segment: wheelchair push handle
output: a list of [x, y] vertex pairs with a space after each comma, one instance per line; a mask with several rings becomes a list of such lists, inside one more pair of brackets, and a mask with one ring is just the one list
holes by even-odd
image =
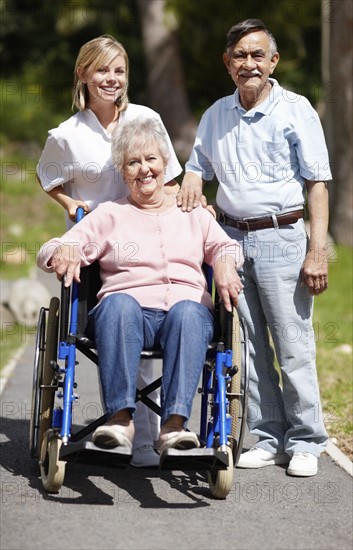
[[[61, 286], [61, 304], [60, 327], [59, 337], [61, 342], [65, 341], [67, 337], [69, 330], [72, 331], [76, 327], [77, 319], [77, 305], [78, 287], [76, 282], [73, 282], [72, 289], [72, 295], [70, 287], [65, 287], [63, 278]], [[77, 207], [76, 214], [75, 218], [77, 223], [82, 220], [85, 214], [83, 207]], [[71, 303], [75, 302], [74, 310], [71, 317], [70, 330], [69, 327], [70, 303]]]
[[79, 206], [76, 211], [76, 223], [77, 223], [82, 220], [85, 214], [84, 210], [83, 208]]

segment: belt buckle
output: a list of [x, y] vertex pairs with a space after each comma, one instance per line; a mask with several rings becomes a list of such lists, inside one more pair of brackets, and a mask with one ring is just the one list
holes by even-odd
[[241, 227], [244, 223], [246, 225], [246, 229], [245, 230], [249, 232], [251, 230], [250, 227], [250, 223], [252, 223], [247, 220], [242, 220], [237, 222], [238, 226], [238, 229], [241, 229]]

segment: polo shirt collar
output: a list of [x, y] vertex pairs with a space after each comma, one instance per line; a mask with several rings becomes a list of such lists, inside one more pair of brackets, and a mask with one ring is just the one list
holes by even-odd
[[84, 111], [82, 111], [87, 118], [89, 122], [89, 126], [94, 130], [100, 132], [108, 141], [112, 138], [111, 137], [110, 133], [102, 126], [95, 114], [92, 110], [88, 108]]
[[258, 113], [265, 115], [270, 115], [276, 105], [280, 99], [282, 95], [282, 88], [276, 79], [270, 78], [269, 77], [269, 81], [272, 85], [272, 89], [270, 93], [263, 102], [252, 109], [246, 112], [240, 102], [239, 92], [238, 88], [233, 95], [228, 97], [230, 99], [228, 108], [231, 109], [237, 108], [240, 114], [246, 113], [248, 117], [249, 116], [253, 116]]

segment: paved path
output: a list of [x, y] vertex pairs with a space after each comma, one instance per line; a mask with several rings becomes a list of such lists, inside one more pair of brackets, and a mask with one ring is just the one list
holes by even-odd
[[[1, 469], [1, 550], [36, 549], [101, 549], [174, 550], [211, 549], [270, 550], [282, 549], [291, 550], [304, 549], [343, 550], [352, 548], [352, 477], [325, 454], [320, 459], [318, 475], [312, 478], [290, 478], [282, 467], [268, 467], [261, 470], [236, 470], [233, 489], [225, 501], [211, 499], [205, 475], [197, 472], [164, 472], [133, 469], [116, 470], [95, 466], [68, 464], [63, 488], [58, 495], [48, 495], [42, 489], [36, 462], [29, 457], [28, 442], [34, 344], [29, 342], [2, 392]], [[96, 417], [100, 410], [96, 367], [79, 358], [80, 364], [77, 369], [80, 399], [75, 408], [74, 419], [77, 424]], [[192, 422], [196, 427], [198, 417], [196, 404]], [[244, 443], [247, 448], [252, 443], [248, 437]]]

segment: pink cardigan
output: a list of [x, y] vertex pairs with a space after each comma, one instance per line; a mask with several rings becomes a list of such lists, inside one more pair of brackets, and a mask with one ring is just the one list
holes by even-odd
[[44, 271], [51, 272], [50, 259], [55, 248], [60, 244], [71, 244], [78, 247], [83, 267], [99, 259], [103, 285], [97, 296], [99, 300], [115, 292], [123, 292], [132, 296], [144, 307], [169, 310], [176, 302], [187, 299], [201, 303], [212, 309], [212, 302], [202, 270], [203, 261], [212, 266], [221, 253], [232, 256], [238, 268], [243, 264], [243, 255], [240, 245], [226, 234], [208, 211], [200, 206], [189, 213], [184, 213], [176, 206], [164, 213], [154, 213], [134, 207], [125, 198], [114, 202], [104, 202], [60, 238], [52, 239], [42, 246], [37, 257], [37, 263]]

